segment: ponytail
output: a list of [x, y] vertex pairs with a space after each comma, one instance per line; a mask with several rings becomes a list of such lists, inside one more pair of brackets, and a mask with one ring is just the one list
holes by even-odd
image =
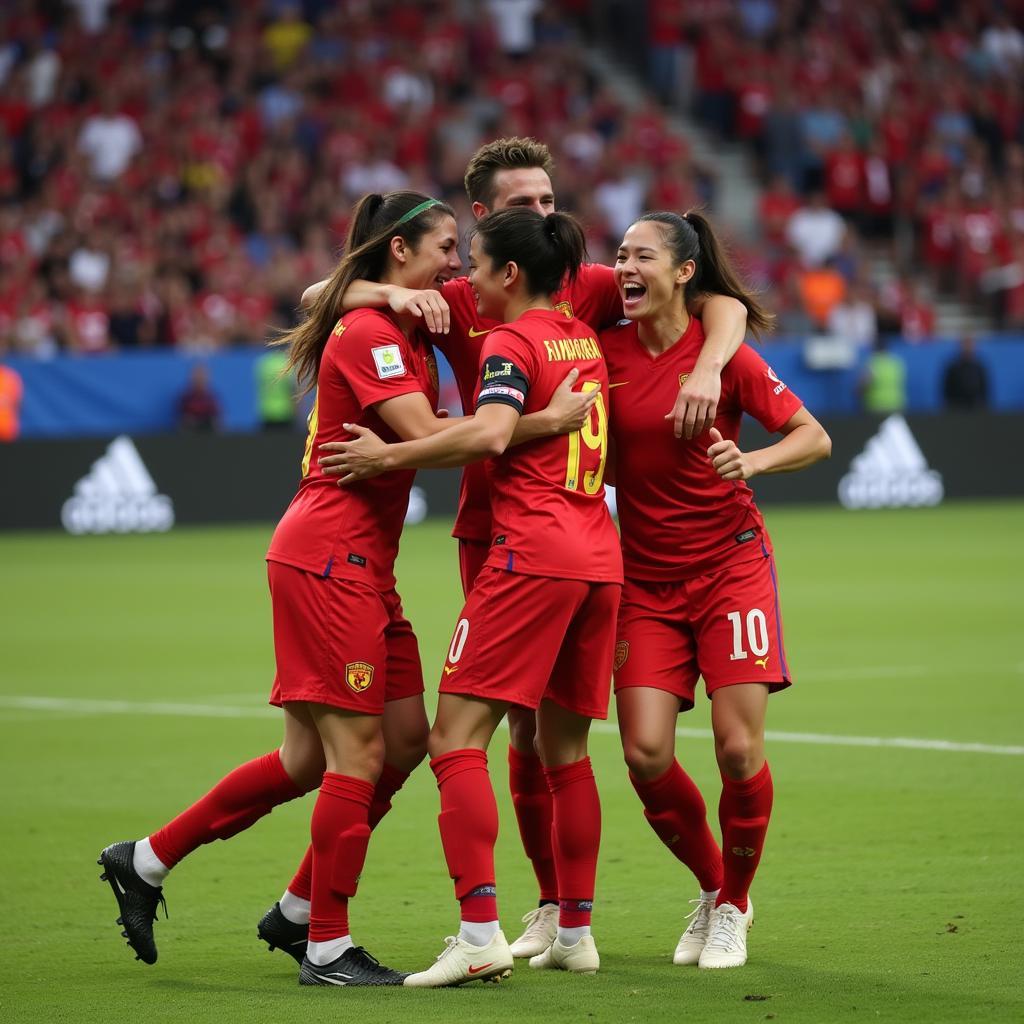
[[586, 240], [581, 226], [571, 215], [557, 212], [544, 216], [535, 211], [521, 208], [507, 208], [487, 215], [477, 222], [473, 231], [480, 237], [483, 250], [496, 266], [515, 262], [523, 274], [530, 294], [548, 296], [560, 289], [566, 280], [574, 279], [587, 258]]
[[344, 247], [344, 255], [318, 295], [303, 322], [273, 340], [271, 344], [289, 346], [287, 373], [295, 368], [303, 395], [315, 386], [323, 353], [338, 315], [342, 298], [353, 281], [360, 279], [379, 281], [386, 270], [391, 239], [398, 235], [414, 250], [422, 237], [436, 226], [441, 217], [455, 215], [447, 204], [413, 191], [402, 190], [385, 194], [369, 194], [360, 199], [355, 208]]
[[703, 214], [692, 210], [682, 216], [671, 212], [661, 211], [646, 214], [638, 218], [638, 222], [650, 221], [659, 224], [678, 265], [688, 260], [695, 261], [696, 271], [685, 286], [684, 297], [688, 301], [702, 294], [722, 294], [736, 299], [744, 305], [747, 311], [747, 326], [758, 340], [774, 327], [775, 316], [762, 306], [755, 292], [744, 285], [735, 270], [726, 249], [717, 237], [711, 224]]

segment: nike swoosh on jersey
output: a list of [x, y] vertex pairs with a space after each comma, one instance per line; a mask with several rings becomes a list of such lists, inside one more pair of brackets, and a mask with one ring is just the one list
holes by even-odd
[[609, 389], [618, 387], [623, 386], [631, 382], [629, 381], [619, 382], [609, 383]]
[[477, 330], [471, 326], [468, 330], [468, 335], [472, 338], [481, 336], [487, 334], [493, 329], [491, 328], [483, 330]]

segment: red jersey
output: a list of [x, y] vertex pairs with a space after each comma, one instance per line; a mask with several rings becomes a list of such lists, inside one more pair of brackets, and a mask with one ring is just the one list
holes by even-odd
[[336, 477], [324, 475], [317, 461], [319, 444], [352, 438], [341, 426], [346, 422], [365, 425], [389, 443], [401, 440], [373, 409], [375, 404], [404, 394], [423, 392], [436, 410], [438, 391], [437, 367], [431, 348], [418, 340], [408, 340], [388, 315], [373, 309], [360, 309], [346, 313], [337, 323], [327, 343], [318, 372], [316, 403], [311, 413], [299, 489], [275, 530], [267, 555], [268, 560], [287, 564], [320, 575], [360, 581], [383, 592], [395, 587], [394, 565], [415, 471], [398, 471], [340, 487]]
[[[608, 366], [611, 392], [611, 429], [616, 451], [616, 493], [626, 577], [656, 581], [690, 579], [762, 554], [758, 538], [771, 550], [751, 490], [743, 481], [724, 481], [712, 467], [706, 451], [712, 442], [708, 431], [690, 440], [676, 438], [665, 414], [672, 407], [681, 384], [694, 368], [705, 338], [700, 321], [692, 317], [685, 333], [669, 350], [655, 357], [639, 341], [637, 325], [630, 323], [600, 334]], [[743, 411], [752, 415], [771, 431], [776, 431], [803, 406], [752, 348], [743, 344], [722, 372], [722, 391], [715, 425], [725, 439], [737, 440]]]
[[579, 388], [601, 392], [583, 429], [570, 434], [543, 438], [511, 448], [487, 463], [494, 536], [485, 565], [521, 574], [601, 582], [622, 582], [622, 563], [617, 534], [604, 500], [603, 477], [608, 448], [608, 375], [593, 329], [576, 318], [567, 319], [560, 311], [529, 310], [513, 323], [491, 329], [482, 349], [477, 407], [493, 402], [511, 405], [524, 415], [544, 409], [571, 367], [580, 369]]
[[[451, 310], [450, 333], [433, 337], [435, 345], [444, 355], [452, 367], [464, 410], [469, 414], [474, 408], [474, 398], [479, 380], [480, 355], [486, 335], [500, 324], [478, 315], [472, 289], [467, 278], [459, 278], [445, 283], [441, 291]], [[582, 267], [575, 279], [553, 296], [556, 307], [567, 319], [577, 317], [600, 330], [615, 323], [622, 315], [622, 305], [612, 268], [597, 264], [589, 264]], [[459, 509], [453, 533], [456, 538], [489, 542], [491, 537], [491, 514], [486, 473], [482, 462], [465, 467], [461, 483]], [[564, 369], [567, 374], [571, 364]]]

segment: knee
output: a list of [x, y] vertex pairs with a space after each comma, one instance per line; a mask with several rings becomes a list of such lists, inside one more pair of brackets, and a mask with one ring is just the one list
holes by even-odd
[[674, 757], [674, 751], [643, 736], [623, 736], [623, 752], [625, 761], [631, 774], [644, 781], [650, 781], [664, 774], [671, 765]]
[[319, 787], [322, 780], [326, 765], [323, 749], [318, 737], [314, 737], [310, 742], [287, 742], [282, 745], [279, 752], [282, 766], [294, 784], [304, 792], [309, 792]]
[[511, 746], [523, 753], [538, 752], [536, 746], [536, 735], [537, 731], [536, 716], [531, 710], [519, 708], [514, 708], [509, 710], [507, 717]]
[[759, 737], [752, 735], [744, 730], [738, 730], [716, 738], [716, 756], [721, 773], [730, 779], [742, 780], [750, 777], [758, 771], [764, 759], [763, 750], [763, 743]]
[[394, 767], [410, 773], [419, 765], [427, 754], [430, 732], [429, 725], [424, 717], [423, 722], [415, 727], [406, 729], [398, 738], [389, 737], [385, 745], [384, 760]]

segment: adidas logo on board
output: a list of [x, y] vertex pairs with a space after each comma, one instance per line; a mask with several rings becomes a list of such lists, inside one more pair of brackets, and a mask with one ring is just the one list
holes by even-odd
[[904, 418], [895, 413], [882, 422], [876, 434], [867, 441], [863, 452], [852, 459], [849, 472], [840, 480], [838, 491], [839, 502], [847, 509], [865, 509], [934, 506], [940, 503], [944, 495], [943, 479], [937, 471], [930, 469], [923, 453]]
[[70, 534], [83, 534], [165, 532], [174, 525], [173, 503], [169, 497], [160, 493], [129, 436], [120, 436], [110, 443], [105, 454], [94, 462], [88, 474], [75, 485], [73, 496], [64, 503], [61, 514], [62, 523]]

